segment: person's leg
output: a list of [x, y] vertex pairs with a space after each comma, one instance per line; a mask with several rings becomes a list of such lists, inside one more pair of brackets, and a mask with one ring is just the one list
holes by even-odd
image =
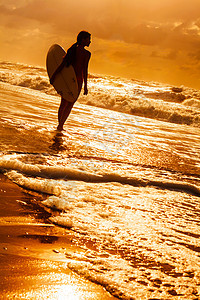
[[[61, 119], [65, 105], [66, 105], [66, 103], [65, 99], [61, 98], [61, 101], [58, 112], [58, 124], [60, 124]], [[58, 126], [59, 128], [59, 125]]]
[[69, 115], [73, 107], [74, 103], [68, 102], [67, 101], [67, 105], [64, 107], [62, 117], [61, 115], [60, 123], [62, 127], [63, 127], [63, 126]]
[[71, 111], [74, 104], [74, 103], [69, 102], [63, 98], [62, 97], [61, 102], [58, 113], [58, 124], [59, 122], [57, 129], [58, 130], [63, 130], [63, 126]]
[[[58, 125], [57, 130], [61, 131], [63, 130], [63, 126], [71, 111], [73, 107], [74, 103], [69, 102], [63, 98], [61, 98], [61, 101], [60, 106], [58, 112]], [[83, 81], [82, 76], [80, 80], [77, 80], [78, 86], [78, 95], [79, 97], [82, 87]]]

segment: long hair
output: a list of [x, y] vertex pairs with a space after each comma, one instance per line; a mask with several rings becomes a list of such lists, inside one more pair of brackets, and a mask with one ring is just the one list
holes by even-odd
[[78, 45], [80, 45], [83, 39], [90, 38], [91, 34], [89, 32], [85, 31], [81, 31], [77, 36], [77, 42], [72, 45], [68, 50], [66, 55], [64, 59], [66, 63], [66, 66], [73, 65], [75, 63], [76, 57], [76, 49]]

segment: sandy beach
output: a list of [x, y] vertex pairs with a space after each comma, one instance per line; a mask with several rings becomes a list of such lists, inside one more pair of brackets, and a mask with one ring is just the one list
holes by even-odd
[[[188, 98], [179, 104], [180, 93], [172, 92], [172, 87], [168, 86], [104, 76], [90, 78], [91, 92], [87, 97], [81, 96], [80, 101], [76, 103], [62, 134], [56, 132], [58, 110], [60, 98], [52, 94], [45, 69], [17, 64], [2, 63], [1, 72], [5, 82], [0, 82], [0, 150], [0, 169], [2, 173], [1, 180], [0, 224], [1, 240], [0, 252], [1, 262], [0, 295], [5, 299], [113, 299], [117, 297], [124, 300], [147, 299], [170, 299], [174, 296], [186, 300], [197, 300], [200, 294], [199, 243], [200, 150], [199, 129], [199, 110], [188, 104]], [[182, 97], [198, 97], [191, 103], [198, 104], [200, 97], [199, 93], [186, 88], [182, 93]]]
[[26, 194], [23, 189], [13, 183], [1, 173], [0, 180], [0, 244], [0, 266], [1, 270], [0, 281], [0, 287], [1, 299], [79, 299], [83, 300], [96, 299], [117, 299], [106, 292], [104, 288], [81, 277], [74, 273], [66, 267], [65, 254], [66, 249], [77, 252], [82, 250], [71, 242], [71, 235], [64, 229], [60, 228], [48, 223], [45, 219], [49, 214], [35, 203], [38, 198], [43, 196]]

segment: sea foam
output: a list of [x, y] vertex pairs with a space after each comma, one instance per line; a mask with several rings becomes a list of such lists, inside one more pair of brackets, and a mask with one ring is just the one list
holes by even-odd
[[[22, 162], [17, 159], [10, 159], [10, 155], [6, 155], [0, 158], [0, 169], [5, 170], [13, 171], [17, 171], [18, 173], [14, 172], [9, 175], [18, 184], [23, 186], [27, 185], [29, 189], [37, 190], [38, 186], [33, 179], [33, 183], [31, 188], [31, 181], [28, 176], [28, 180], [22, 175], [16, 175], [19, 173], [30, 176], [45, 178], [55, 179], [74, 180], [78, 181], [103, 183], [116, 182], [122, 184], [127, 184], [133, 186], [153, 186], [168, 189], [183, 191], [194, 194], [200, 196], [200, 188], [193, 184], [169, 180], [153, 180], [147, 177], [143, 178], [135, 176], [124, 176], [119, 173], [107, 172], [101, 173], [97, 173], [85, 171], [73, 167], [55, 166], [46, 166], [38, 164], [34, 165]], [[50, 192], [47, 188], [49, 194], [55, 194], [54, 189], [50, 188]], [[46, 189], [46, 183], [44, 183], [44, 189]], [[40, 186], [38, 191], [42, 191]]]
[[[118, 78], [112, 76], [94, 75], [90, 74], [89, 79], [89, 94], [86, 96], [80, 96], [78, 101], [83, 104], [90, 105], [113, 110], [134, 115], [170, 122], [195, 126], [200, 126], [200, 91], [184, 87], [179, 88], [153, 82], [145, 82], [143, 81]], [[0, 62], [0, 81], [7, 83], [40, 91], [52, 95], [58, 95], [52, 86], [51, 86], [45, 69], [38, 67], [12, 63]]]

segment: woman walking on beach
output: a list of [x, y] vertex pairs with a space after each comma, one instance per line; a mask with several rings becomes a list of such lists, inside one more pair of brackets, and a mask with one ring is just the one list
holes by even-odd
[[[70, 47], [67, 52], [61, 64], [54, 73], [50, 79], [50, 83], [53, 84], [55, 78], [58, 73], [66, 66], [72, 65], [74, 69], [76, 75], [78, 86], [78, 94], [80, 94], [82, 87], [84, 81], [84, 95], [88, 94], [87, 82], [88, 72], [88, 65], [91, 55], [89, 51], [84, 48], [90, 46], [91, 40], [91, 34], [85, 31], [81, 31], [77, 37], [77, 42]], [[58, 125], [57, 130], [61, 131], [63, 130], [63, 126], [69, 115], [72, 109], [75, 102], [71, 102], [61, 96], [61, 101], [60, 106], [58, 112]]]

